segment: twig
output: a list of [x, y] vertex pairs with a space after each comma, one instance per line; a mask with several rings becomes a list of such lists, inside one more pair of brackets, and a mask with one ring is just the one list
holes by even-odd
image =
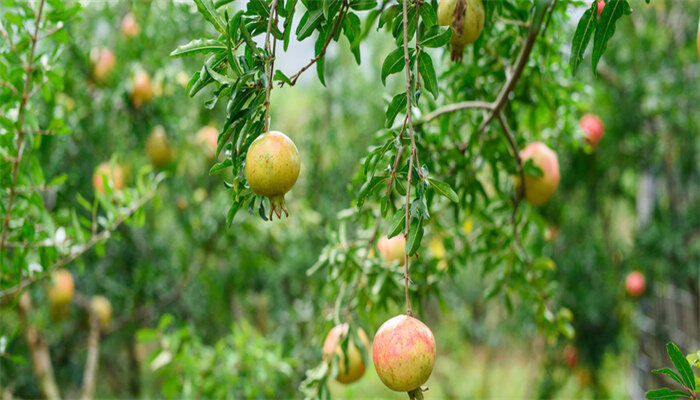
[[[274, 62], [275, 55], [273, 49], [270, 44], [270, 36], [273, 19], [276, 21], [276, 16], [278, 0], [272, 0], [270, 7], [270, 12], [266, 34], [265, 41], [265, 48], [267, 51], [270, 58], [267, 60], [268, 70], [268, 83], [266, 92], [265, 105], [266, 109], [265, 113], [264, 128], [265, 133], [269, 130], [269, 120], [270, 100], [270, 96], [273, 84]], [[276, 42], [276, 38], [273, 32], [273, 41]]]
[[25, 335], [32, 357], [32, 366], [35, 374], [39, 380], [39, 385], [44, 396], [50, 400], [56, 400], [60, 399], [60, 393], [54, 377], [54, 373], [51, 361], [48, 345], [38, 329], [28, 316], [32, 309], [32, 304], [31, 299], [28, 293], [24, 293], [20, 299], [19, 304], [20, 318], [24, 328]]
[[17, 156], [12, 163], [12, 178], [6, 214], [3, 223], [2, 233], [0, 241], [0, 256], [4, 254], [11, 215], [13, 209], [15, 197], [17, 193], [16, 188], [19, 166], [24, 149], [24, 138], [25, 132], [24, 125], [26, 105], [30, 96], [31, 77], [38, 34], [45, 0], [41, 0], [35, 20], [35, 30], [30, 40], [31, 42], [29, 54], [28, 54], [25, 68], [26, 78], [20, 103], [18, 112], [17, 137]]
[[467, 109], [481, 109], [490, 110], [493, 108], [493, 104], [488, 102], [482, 101], [465, 101], [463, 102], [455, 103], [444, 106], [436, 109], [428, 114], [423, 118], [419, 120], [414, 122], [414, 126], [419, 126], [429, 122], [445, 114]]
[[344, 0], [339, 12], [339, 14], [332, 29], [330, 36], [326, 40], [320, 52], [296, 73], [290, 77], [290, 85], [294, 86], [301, 74], [309, 68], [325, 55], [328, 46], [335, 35], [336, 32], [344, 17], [347, 10], [348, 6], [347, 0]]
[[89, 313], [89, 320], [90, 328], [87, 340], [87, 358], [83, 376], [82, 393], [81, 400], [90, 400], [94, 399], [96, 378], [98, 367], [99, 350], [100, 328], [99, 318], [95, 312], [88, 307]]
[[507, 121], [501, 112], [498, 112], [497, 118], [501, 126], [502, 131], [510, 146], [517, 165], [517, 171], [519, 175], [520, 181], [514, 201], [514, 206], [512, 212], [511, 219], [513, 226], [514, 240], [517, 236], [517, 224], [516, 217], [518, 208], [524, 196], [524, 191], [525, 179], [522, 161], [519, 153], [519, 149], [515, 140], [514, 136], [507, 123]]

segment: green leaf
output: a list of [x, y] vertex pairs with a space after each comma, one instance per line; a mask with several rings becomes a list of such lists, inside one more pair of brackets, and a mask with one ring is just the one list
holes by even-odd
[[385, 176], [376, 176], [362, 186], [358, 194], [358, 207], [361, 207], [363, 205], [366, 198], [370, 193], [385, 182], [389, 178]]
[[386, 120], [385, 124], [386, 128], [390, 128], [393, 124], [395, 119], [399, 112], [405, 111], [406, 107], [407, 99], [405, 93], [401, 93], [394, 96], [388, 107], [386, 111]]
[[430, 55], [425, 52], [420, 52], [418, 58], [418, 68], [420, 76], [423, 78], [423, 82], [426, 89], [432, 94], [435, 99], [438, 95], [438, 89], [437, 76]]
[[170, 55], [172, 57], [178, 57], [187, 56], [199, 53], [207, 53], [213, 51], [217, 51], [226, 50], [226, 45], [216, 40], [206, 39], [196, 39], [184, 45], [180, 46], [176, 49], [171, 52]]
[[680, 397], [689, 398], [689, 396], [687, 393], [677, 390], [672, 390], [668, 388], [660, 388], [662, 389], [653, 390], [646, 392], [646, 399], [658, 399], [667, 400], [676, 399]]
[[452, 33], [450, 28], [446, 28], [434, 25], [425, 32], [425, 33], [421, 38], [421, 46], [426, 47], [437, 48], [446, 45], [449, 41]]
[[358, 11], [370, 10], [376, 8], [377, 4], [376, 0], [354, 0], [349, 3], [351, 9]]
[[438, 193], [452, 201], [459, 204], [459, 198], [455, 191], [451, 187], [448, 183], [436, 180], [437, 179], [428, 178], [428, 181], [430, 184]]
[[323, 10], [318, 9], [314, 11], [305, 13], [300, 22], [296, 32], [297, 36], [297, 40], [301, 41], [307, 37], [311, 35], [314, 30], [323, 19]]
[[391, 238], [399, 234], [405, 227], [405, 207], [400, 209], [395, 213], [390, 222], [389, 227], [390, 229], [386, 237]]
[[412, 256], [416, 252], [420, 245], [423, 235], [423, 222], [422, 218], [417, 218], [410, 222], [408, 237], [407, 242], [406, 248], [408, 256]]
[[597, 22], [594, 38], [592, 57], [592, 65], [593, 73], [596, 74], [596, 68], [599, 61], [606, 49], [608, 40], [614, 35], [615, 29], [615, 24], [620, 17], [631, 12], [629, 4], [626, 0], [608, 0]]
[[278, 70], [276, 70], [272, 80], [282, 82], [290, 85], [291, 87], [291, 81], [282, 71]]
[[596, 26], [597, 2], [593, 1], [591, 7], [585, 11], [578, 24], [571, 43], [570, 68], [574, 76], [579, 66], [589, 42], [591, 36], [595, 30]]
[[682, 378], [674, 371], [668, 368], [663, 368], [661, 369], [656, 369], [652, 370], [652, 373], [663, 374], [668, 376], [680, 384], [683, 384]]
[[695, 383], [694, 376], [688, 361], [678, 348], [673, 342], [669, 342], [666, 347], [668, 354], [676, 369], [679, 373], [682, 378], [684, 385], [689, 388], [694, 392], [695, 390]]
[[381, 71], [381, 79], [383, 84], [386, 85], [386, 77], [392, 74], [400, 72], [404, 69], [404, 56], [402, 48], [397, 48], [387, 55], [383, 63]]
[[424, 2], [420, 7], [419, 12], [421, 19], [425, 25], [426, 28], [430, 28], [436, 25], [437, 21], [437, 16], [435, 11], [432, 6], [429, 2]]
[[220, 14], [218, 14], [214, 5], [211, 0], [194, 0], [197, 6], [198, 11], [203, 15], [205, 19], [211, 23], [217, 31], [218, 31], [222, 34], [226, 35], [225, 24]]

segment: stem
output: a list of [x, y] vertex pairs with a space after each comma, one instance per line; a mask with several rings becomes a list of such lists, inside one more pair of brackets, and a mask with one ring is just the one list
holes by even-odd
[[98, 366], [99, 350], [100, 326], [99, 320], [97, 314], [91, 310], [88, 305], [90, 328], [87, 341], [87, 358], [83, 377], [82, 400], [90, 400], [94, 398], [96, 378]]
[[270, 99], [270, 96], [273, 84], [274, 61], [276, 46], [276, 39], [273, 32], [273, 40], [275, 44], [274, 48], [270, 44], [270, 36], [273, 19], [276, 21], [278, 0], [272, 0], [265, 40], [265, 48], [270, 56], [271, 57], [267, 60], [268, 70], [268, 83], [266, 91], [265, 106], [266, 107], [264, 125], [264, 130], [266, 133], [269, 129]]
[[44, 396], [50, 400], [56, 400], [60, 399], [60, 393], [57, 385], [55, 379], [48, 346], [43, 336], [29, 316], [32, 309], [32, 302], [28, 293], [24, 293], [20, 299], [19, 303], [20, 319], [24, 327], [25, 337], [29, 347], [32, 357], [32, 366], [35, 374], [39, 380], [39, 385]]
[[421, 387], [417, 388], [408, 392], [409, 399], [414, 400], [422, 400], [424, 399]]
[[26, 78], [21, 99], [18, 113], [17, 150], [17, 155], [12, 161], [12, 179], [9, 196], [7, 210], [3, 223], [2, 233], [0, 241], [0, 254], [4, 253], [6, 245], [10, 219], [14, 204], [14, 200], [17, 193], [16, 187], [18, 174], [19, 166], [24, 150], [24, 138], [25, 132], [24, 125], [26, 105], [30, 96], [31, 76], [33, 66], [34, 56], [43, 9], [46, 0], [41, 0], [35, 21], [35, 29], [31, 39], [30, 51], [27, 56], [27, 60], [25, 68]]

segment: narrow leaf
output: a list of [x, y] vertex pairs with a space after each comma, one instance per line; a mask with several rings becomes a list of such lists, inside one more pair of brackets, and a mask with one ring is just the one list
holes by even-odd
[[421, 46], [426, 47], [436, 48], [441, 47], [445, 45], [449, 42], [452, 32], [450, 28], [446, 28], [435, 25], [426, 31], [424, 35], [421, 36]]
[[402, 48], [398, 48], [388, 54], [383, 63], [381, 71], [381, 79], [383, 84], [386, 85], [386, 77], [392, 74], [402, 71], [404, 67], [403, 50]]
[[660, 388], [662, 389], [653, 390], [646, 392], [646, 399], [669, 400], [674, 400], [680, 397], [689, 398], [689, 396], [687, 393], [677, 390], [672, 390], [668, 388]]
[[574, 76], [583, 58], [583, 56], [590, 40], [591, 35], [595, 31], [596, 25], [597, 2], [593, 1], [591, 7], [585, 11], [580, 20], [572, 39], [570, 61], [570, 67]]
[[425, 52], [420, 52], [418, 58], [418, 68], [420, 76], [423, 78], [423, 82], [425, 87], [433, 96], [433, 98], [437, 98], [438, 94], [438, 89], [437, 76], [430, 55]]
[[386, 111], [386, 118], [385, 127], [390, 128], [393, 124], [395, 119], [399, 112], [405, 111], [406, 107], [407, 99], [405, 93], [400, 93], [395, 95], [389, 105]]
[[695, 390], [695, 381], [694, 376], [688, 361], [680, 351], [674, 343], [670, 342], [667, 345], [667, 351], [670, 358], [681, 377], [685, 386], [689, 388], [694, 392]]
[[455, 191], [452, 189], [448, 183], [436, 180], [437, 179], [428, 178], [428, 181], [430, 184], [438, 193], [452, 201], [459, 204], [459, 198]]
[[607, 47], [607, 43], [614, 34], [615, 30], [615, 24], [620, 17], [631, 12], [629, 4], [626, 0], [608, 0], [597, 22], [594, 38], [592, 57], [592, 65], [593, 73], [596, 74], [596, 68], [599, 61]]

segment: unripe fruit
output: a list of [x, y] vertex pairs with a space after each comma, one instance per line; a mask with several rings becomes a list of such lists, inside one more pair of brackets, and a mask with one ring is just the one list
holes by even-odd
[[215, 127], [208, 125], [201, 128], [196, 134], [197, 138], [197, 142], [202, 144], [206, 150], [208, 157], [211, 159], [216, 158], [217, 142], [219, 132]]
[[577, 365], [578, 359], [578, 352], [576, 347], [570, 344], [565, 346], [563, 353], [565, 365], [570, 369], [572, 369]]
[[292, 140], [281, 132], [271, 131], [256, 138], [250, 146], [246, 156], [245, 173], [248, 184], [251, 190], [258, 195], [268, 197], [271, 203], [270, 218], [271, 220], [273, 211], [280, 219], [282, 211], [288, 216], [284, 201], [284, 196], [294, 185], [298, 177], [300, 169], [300, 159], [298, 151]]
[[70, 272], [64, 269], [59, 269], [52, 273], [51, 278], [51, 282], [48, 288], [48, 297], [52, 306], [59, 307], [64, 306], [71, 302], [74, 294], [74, 281]]
[[378, 375], [384, 384], [392, 390], [408, 392], [417, 389], [428, 380], [432, 372], [436, 356], [436, 346], [434, 337], [430, 329], [419, 320], [407, 315], [400, 315], [390, 319], [380, 326], [374, 337], [372, 350], [374, 365]]
[[164, 129], [162, 126], [158, 125], [152, 131], [146, 141], [146, 152], [153, 166], [157, 168], [160, 168], [166, 165], [172, 161], [173, 152], [170, 146]]
[[529, 203], [535, 206], [540, 206], [546, 203], [551, 197], [559, 184], [560, 178], [559, 164], [556, 154], [547, 146], [543, 143], [539, 142], [534, 142], [525, 147], [520, 153], [523, 164], [528, 160], [532, 159], [533, 164], [542, 171], [542, 175], [537, 178], [526, 173], [524, 174], [525, 182], [524, 186], [525, 198]]
[[106, 191], [106, 184], [109, 183], [114, 191], [124, 190], [125, 184], [123, 171], [121, 166], [117, 164], [113, 166], [110, 162], [104, 162], [99, 164], [93, 175], [93, 186], [95, 191], [100, 194], [104, 194]]
[[[463, 24], [461, 36], [456, 33], [454, 30], [451, 37], [451, 60], [457, 62], [461, 62], [465, 45], [473, 43], [478, 39], [484, 27], [485, 13], [482, 0], [464, 0], [466, 4], [463, 16]], [[454, 14], [459, 0], [440, 0], [438, 6], [438, 24], [442, 26], [451, 26], [454, 18]]]
[[132, 80], [133, 85], [131, 95], [132, 101], [135, 107], [138, 108], [145, 103], [151, 101], [154, 96], [153, 86], [150, 75], [144, 70], [137, 71]]
[[389, 239], [385, 236], [379, 239], [377, 243], [377, 247], [388, 265], [398, 261], [399, 265], [404, 265], [405, 261], [405, 252], [406, 240], [403, 234], [399, 234]]
[[140, 27], [136, 21], [135, 16], [131, 13], [127, 13], [122, 20], [121, 25], [121, 31], [124, 36], [129, 37], [133, 37], [137, 35], [140, 31]]
[[[360, 379], [363, 375], [366, 368], [361, 351], [355, 344], [352, 337], [348, 338], [347, 352], [344, 354], [341, 347], [342, 340], [348, 333], [349, 325], [346, 323], [336, 326], [329, 332], [324, 342], [323, 349], [324, 357], [329, 363], [335, 355], [338, 355], [338, 373], [336, 380], [341, 383], [347, 384], [352, 383]], [[369, 351], [369, 342], [367, 336], [361, 328], [357, 330], [357, 335], [360, 339], [366, 351]], [[346, 369], [345, 355], [348, 356]]]
[[604, 128], [602, 120], [596, 115], [592, 114], [586, 114], [579, 120], [579, 125], [582, 130], [584, 139], [589, 145], [595, 148], [604, 135]]
[[112, 308], [111, 304], [107, 298], [103, 296], [97, 295], [91, 298], [90, 303], [90, 309], [93, 314], [97, 317], [99, 322], [102, 329], [108, 328], [111, 318], [112, 312]]
[[109, 75], [112, 71], [114, 67], [115, 63], [115, 57], [111, 50], [104, 48], [94, 49], [92, 50], [90, 55], [91, 61], [93, 65], [93, 75], [97, 81], [104, 81]]
[[633, 271], [627, 275], [625, 282], [626, 289], [629, 295], [633, 297], [637, 297], [641, 296], [644, 292], [646, 287], [646, 281], [644, 276], [641, 272], [637, 271]]

